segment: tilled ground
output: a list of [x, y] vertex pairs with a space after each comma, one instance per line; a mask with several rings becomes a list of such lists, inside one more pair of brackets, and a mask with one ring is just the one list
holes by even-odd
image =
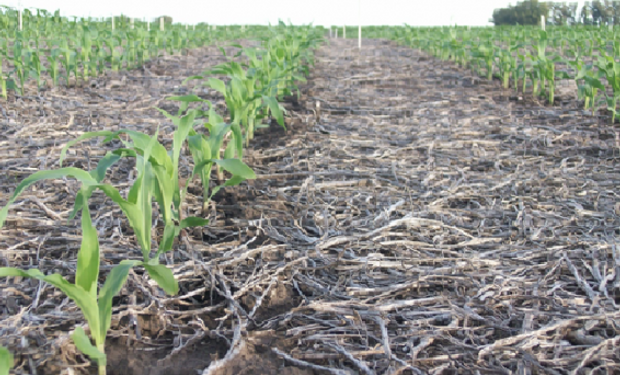
[[[620, 372], [620, 247], [620, 199], [616, 188], [620, 181], [620, 130], [584, 113], [577, 102], [569, 97], [550, 108], [455, 67], [385, 40], [366, 41], [360, 54], [354, 41], [333, 40], [317, 52], [317, 62], [298, 106], [288, 103], [293, 120], [288, 133], [273, 127], [259, 133], [246, 159], [260, 178], [218, 195], [209, 214], [214, 225], [191, 233], [190, 238], [178, 244], [173, 266], [181, 286], [180, 296], [166, 297], [138, 271], [132, 273], [121, 296], [115, 300], [115, 316], [108, 346], [111, 373], [120, 374], [610, 374]], [[5, 202], [17, 181], [39, 168], [56, 168], [59, 147], [82, 132], [115, 126], [151, 129], [166, 122], [150, 106], [161, 101], [175, 83], [201, 70], [179, 72], [157, 92], [140, 90], [146, 79], [115, 96], [142, 95], [123, 104], [104, 92], [93, 106], [104, 119], [119, 105], [128, 106], [119, 121], [89, 121], [86, 96], [64, 119], [36, 112], [25, 113], [20, 103], [10, 102], [4, 125], [2, 195]], [[3, 283], [2, 340], [17, 356], [20, 373], [52, 373], [76, 371], [87, 361], [76, 355], [67, 334], [84, 321], [74, 306], [51, 287], [12, 278]], [[79, 241], [79, 224], [65, 221], [78, 185], [70, 181], [42, 183], [13, 208], [1, 238], [5, 264], [72, 274]], [[140, 255], [118, 209], [100, 196], [93, 209], [106, 263]], [[87, 168], [107, 147], [91, 144], [77, 150], [68, 163]], [[200, 185], [192, 182], [187, 210], [200, 213]], [[129, 164], [109, 177], [114, 184], [127, 184]], [[180, 57], [174, 57], [174, 65], [188, 64]]]

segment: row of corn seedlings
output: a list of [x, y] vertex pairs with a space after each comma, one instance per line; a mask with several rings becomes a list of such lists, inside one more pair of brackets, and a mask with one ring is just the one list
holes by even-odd
[[409, 46], [423, 50], [443, 60], [450, 60], [462, 66], [470, 68], [472, 72], [488, 79], [498, 78], [504, 87], [525, 93], [529, 88], [534, 97], [545, 97], [552, 105], [555, 100], [556, 85], [558, 79], [574, 79], [578, 87], [578, 99], [583, 101], [585, 109], [591, 109], [593, 116], [598, 108], [605, 108], [612, 113], [612, 122], [615, 120], [620, 100], [620, 27], [568, 26], [551, 26], [544, 30], [536, 27], [522, 26], [483, 27], [476, 28], [464, 27], [404, 27], [368, 27], [365, 35], [369, 37], [387, 37]]
[[[272, 35], [263, 39], [261, 48], [236, 46], [246, 58], [246, 62], [240, 63], [232, 60], [208, 70], [202, 75], [189, 77], [186, 81], [194, 79], [205, 80], [204, 84], [219, 92], [224, 96], [231, 118], [232, 123], [241, 127], [244, 132], [246, 147], [253, 138], [256, 128], [262, 126], [262, 121], [268, 118], [270, 114], [281, 126], [285, 128], [282, 109], [278, 102], [285, 97], [299, 92], [296, 82], [305, 82], [304, 75], [308, 73], [308, 66], [313, 64], [312, 52], [321, 40], [320, 33], [309, 27], [289, 28], [287, 33], [280, 31], [288, 29], [283, 23], [272, 29]], [[214, 74], [227, 77], [227, 82], [214, 77], [208, 77]]]
[[[248, 59], [244, 62], [230, 61], [214, 68], [207, 73], [228, 75], [227, 82], [202, 76], [206, 83], [224, 94], [231, 118], [230, 124], [216, 112], [212, 103], [194, 94], [167, 98], [181, 103], [176, 115], [159, 109], [175, 126], [171, 148], [167, 149], [158, 139], [159, 129], [152, 135], [130, 130], [88, 132], [70, 142], [61, 150], [60, 169], [35, 172], [20, 183], [7, 204], [0, 212], [0, 228], [7, 219], [9, 208], [23, 191], [36, 182], [47, 179], [73, 178], [81, 184], [70, 219], [81, 213], [82, 241], [77, 256], [77, 265], [73, 284], [60, 274], [46, 274], [35, 268], [25, 270], [9, 267], [0, 268], [0, 276], [34, 278], [55, 286], [75, 302], [84, 315], [90, 335], [81, 327], [76, 327], [71, 336], [77, 348], [97, 364], [100, 375], [106, 373], [105, 339], [111, 324], [113, 297], [119, 293], [131, 269], [141, 267], [167, 294], [176, 294], [179, 288], [173, 272], [160, 261], [163, 255], [173, 250], [173, 241], [184, 228], [208, 225], [208, 219], [184, 215], [182, 207], [189, 183], [196, 175], [200, 178], [203, 188], [204, 208], [215, 193], [223, 187], [236, 185], [256, 177], [253, 171], [241, 160], [244, 146], [253, 136], [253, 128], [268, 116], [268, 111], [283, 126], [282, 109], [278, 101], [296, 89], [295, 82], [302, 80], [312, 61], [312, 49], [318, 45], [322, 32], [310, 27], [294, 27], [281, 24], [269, 29], [270, 36], [264, 39], [260, 49], [242, 49]], [[100, 254], [97, 230], [90, 219], [89, 199], [96, 190], [103, 192], [114, 204], [118, 205], [133, 231], [143, 259], [125, 259], [112, 269], [100, 287], [98, 282], [100, 274]], [[72, 167], [61, 167], [68, 149], [81, 142], [93, 138], [103, 138], [103, 144], [117, 139], [123, 146], [107, 153], [93, 170], [87, 171]], [[115, 186], [104, 182], [107, 171], [123, 158], [135, 159], [137, 175], [125, 198]], [[184, 188], [179, 182], [180, 153], [185, 146], [190, 152], [193, 164], [192, 174]], [[157, 203], [157, 226], [164, 231], [160, 240], [152, 237], [153, 202]], [[0, 350], [0, 374], [5, 370], [11, 354], [5, 350]], [[217, 183], [212, 188], [211, 174], [217, 168]]]
[[177, 24], [168, 25], [138, 21], [128, 22], [126, 17], [115, 17], [104, 21], [74, 17], [72, 21], [65, 17], [61, 17], [58, 11], [53, 13], [40, 9], [33, 11], [26, 9], [22, 12], [20, 29], [18, 11], [7, 7], [0, 6], [0, 94], [7, 100], [7, 90], [13, 89], [24, 95], [26, 81], [32, 80], [36, 82], [37, 90], [43, 84], [45, 77], [51, 77], [51, 85], [68, 84], [72, 74], [76, 83], [101, 75], [106, 70], [130, 69], [143, 65], [145, 61], [159, 56], [163, 53], [171, 54], [182, 53], [192, 48], [201, 47], [212, 43], [217, 40], [228, 40], [263, 33], [268, 29], [262, 26], [234, 26], [215, 28], [204, 23], [192, 26]]

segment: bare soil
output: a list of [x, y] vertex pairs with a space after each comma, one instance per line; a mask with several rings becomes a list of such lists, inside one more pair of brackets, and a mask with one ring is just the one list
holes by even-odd
[[[246, 159], [260, 178], [218, 194], [208, 215], [213, 225], [195, 230], [177, 244], [172, 266], [182, 288], [179, 296], [166, 296], [136, 269], [117, 299], [108, 348], [110, 374], [607, 374], [620, 373], [620, 264], [619, 129], [604, 114], [592, 118], [573, 97], [565, 97], [553, 107], [474, 76], [466, 70], [383, 40], [365, 40], [361, 53], [353, 40], [332, 40], [317, 52], [317, 61], [297, 106], [287, 102], [290, 114], [288, 132], [275, 126], [259, 131]], [[152, 63], [143, 71], [126, 72], [100, 79], [93, 87], [59, 88], [3, 103], [1, 201], [4, 205], [17, 182], [36, 170], [58, 168], [59, 148], [85, 131], [124, 127], [153, 132], [158, 124], [168, 137], [174, 128], [152, 106], [176, 109], [164, 96], [185, 92], [180, 81], [222, 60], [214, 47], [183, 56], [171, 56]], [[2, 280], [0, 342], [16, 354], [17, 374], [93, 373], [94, 369], [73, 347], [68, 334], [85, 321], [72, 303], [51, 286], [14, 278]], [[69, 180], [38, 183], [12, 209], [0, 235], [3, 263], [72, 275], [79, 243], [79, 223], [67, 220], [78, 185]], [[106, 266], [141, 255], [119, 210], [100, 195], [92, 208]], [[92, 141], [75, 150], [65, 164], [88, 168], [110, 148]], [[199, 183], [190, 181], [187, 211], [200, 215], [201, 199]], [[128, 183], [130, 162], [107, 176], [116, 186]], [[222, 99], [210, 92], [200, 93], [222, 106]]]

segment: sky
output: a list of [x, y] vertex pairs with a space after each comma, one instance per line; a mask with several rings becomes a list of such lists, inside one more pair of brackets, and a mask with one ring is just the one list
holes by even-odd
[[488, 26], [494, 9], [509, 6], [517, 1], [495, 0], [303, 0], [176, 0], [172, 1], [154, 0], [147, 1], [117, 0], [0, 0], [0, 4], [15, 7], [21, 4], [21, 8], [40, 8], [52, 11], [60, 9], [62, 16], [95, 17], [105, 17], [122, 14], [136, 18], [153, 19], [162, 15], [170, 15], [174, 22], [193, 24], [201, 22], [218, 25], [237, 24], [260, 24], [277, 23], [279, 19], [295, 24], [336, 25], [367, 25], [395, 25], [434, 26], [454, 24], [476, 26]]

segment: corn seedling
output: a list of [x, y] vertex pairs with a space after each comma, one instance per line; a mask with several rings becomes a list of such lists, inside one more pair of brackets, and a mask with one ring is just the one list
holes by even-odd
[[[196, 174], [200, 177], [203, 188], [203, 212], [205, 212], [213, 195], [223, 187], [237, 185], [246, 180], [256, 178], [254, 172], [240, 160], [243, 155], [243, 143], [241, 130], [238, 124], [226, 124], [221, 116], [216, 113], [211, 105], [208, 114], [208, 122], [203, 124], [209, 134], [200, 134], [193, 129], [189, 130], [187, 138], [188, 146], [194, 162], [194, 167], [190, 181]], [[180, 114], [186, 111], [191, 102], [209, 102], [194, 95], [171, 97], [167, 99], [181, 102], [178, 116], [174, 116], [160, 109], [162, 113], [176, 124], [180, 124]], [[216, 167], [217, 175], [219, 182], [225, 181], [223, 171], [228, 171], [233, 176], [220, 185], [210, 189], [210, 177], [213, 166]], [[193, 116], [204, 115], [203, 111], [191, 109], [187, 112]], [[225, 148], [224, 146], [225, 139], [231, 136]], [[224, 152], [222, 159], [222, 148]]]
[[614, 124], [617, 113], [617, 107], [620, 100], [620, 64], [615, 60], [613, 56], [600, 56], [598, 62], [598, 69], [605, 77], [612, 90], [612, 95], [606, 95], [607, 108], [612, 114], [612, 124]]
[[[178, 286], [171, 271], [163, 265], [133, 260], [124, 260], [118, 265], [114, 267], [99, 290], [97, 285], [100, 263], [99, 245], [96, 228], [92, 224], [87, 200], [94, 189], [100, 189], [114, 201], [122, 205], [123, 200], [117, 190], [110, 185], [100, 183], [102, 169], [100, 161], [98, 168], [91, 173], [72, 167], [49, 171], [39, 171], [22, 181], [17, 187], [8, 204], [0, 212], [0, 226], [4, 223], [9, 207], [23, 191], [35, 182], [45, 179], [67, 177], [72, 177], [83, 183], [76, 199], [76, 208], [81, 209], [82, 241], [78, 254], [75, 283], [71, 283], [59, 274], [46, 275], [35, 268], [26, 271], [9, 267], [0, 268], [0, 277], [22, 277], [38, 279], [56, 287], [76, 303], [86, 319], [94, 345], [81, 327], [77, 327], [71, 336], [77, 348], [98, 364], [99, 374], [104, 375], [106, 370], [105, 339], [111, 324], [112, 306], [112, 298], [120, 291], [126, 280], [130, 269], [136, 266], [143, 266], [154, 280], [169, 294], [177, 294]], [[142, 180], [139, 176], [131, 190], [140, 187]], [[114, 157], [103, 158], [103, 164], [109, 164]]]

